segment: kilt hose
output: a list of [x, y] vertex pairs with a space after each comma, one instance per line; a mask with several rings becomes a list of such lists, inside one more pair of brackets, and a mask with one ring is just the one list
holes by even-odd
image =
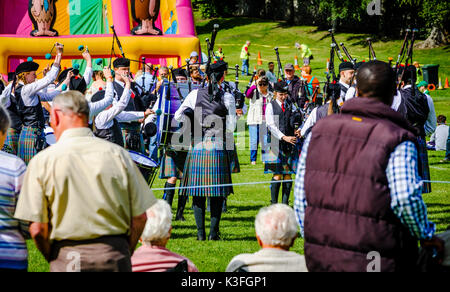
[[23, 160], [27, 165], [30, 161], [38, 152], [37, 147], [37, 141], [40, 131], [41, 137], [44, 132], [43, 130], [38, 128], [25, 126], [21, 130], [18, 146], [17, 156]]
[[[426, 141], [424, 137], [418, 137], [418, 163], [419, 175], [421, 176], [422, 180], [430, 180], [430, 173], [429, 166], [427, 149], [426, 145]], [[423, 182], [422, 189], [422, 193], [431, 193], [431, 183], [427, 182]]]
[[172, 177], [176, 177], [178, 179], [182, 180], [184, 167], [186, 161], [187, 153], [186, 151], [178, 151], [167, 149], [165, 152], [161, 162], [160, 179], [167, 179]]
[[[225, 145], [221, 142], [214, 141], [206, 138], [204, 142], [197, 142], [191, 148], [187, 156], [185, 167], [183, 172], [184, 176], [181, 182], [181, 187], [231, 184], [232, 182], [230, 170], [230, 164], [228, 152], [224, 148]], [[219, 187], [197, 188], [181, 189], [179, 194], [184, 196], [203, 197], [225, 197], [234, 192], [232, 186], [217, 186]]]
[[4, 146], [2, 150], [3, 151], [10, 154], [15, 155], [17, 156], [18, 152], [18, 146], [21, 130], [18, 130], [13, 128], [9, 128], [7, 132], [7, 135]]

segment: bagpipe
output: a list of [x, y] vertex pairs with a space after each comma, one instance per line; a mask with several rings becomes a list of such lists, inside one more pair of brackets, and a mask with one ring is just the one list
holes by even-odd
[[324, 103], [330, 101], [330, 107], [328, 111], [328, 115], [335, 113], [339, 113], [340, 110], [337, 102], [340, 97], [340, 87], [338, 83], [339, 80], [335, 72], [335, 56], [337, 55], [340, 61], [343, 62], [344, 60], [341, 53], [339, 46], [336, 41], [334, 37], [334, 30], [330, 29], [329, 31], [331, 35], [332, 41], [330, 47], [330, 56], [329, 61], [327, 65], [326, 80], [324, 87]]
[[[397, 89], [400, 89], [401, 83], [404, 78], [404, 75], [407, 70], [406, 69], [412, 64], [413, 60], [413, 49], [416, 38], [416, 34], [418, 31], [418, 29], [407, 29], [405, 34], [405, 38], [400, 51], [395, 68], [396, 76], [398, 76], [400, 68], [400, 65], [405, 57], [406, 55], [405, 65], [398, 79]], [[409, 70], [411, 77], [412, 91], [412, 95], [415, 96], [416, 91], [416, 87], [415, 85], [417, 76], [416, 75], [415, 70]], [[408, 42], [408, 34], [412, 31], [411, 38]]]

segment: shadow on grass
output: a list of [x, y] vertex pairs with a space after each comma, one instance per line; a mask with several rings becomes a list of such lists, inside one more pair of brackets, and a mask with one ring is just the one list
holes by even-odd
[[196, 30], [198, 35], [205, 34], [211, 34], [213, 30], [214, 25], [217, 24], [219, 25], [219, 30], [223, 30], [235, 28], [239, 26], [249, 25], [255, 23], [267, 23], [272, 21], [270, 20], [261, 19], [257, 18], [236, 17], [234, 18], [221, 18], [211, 19], [204, 23], [200, 23], [196, 25]]

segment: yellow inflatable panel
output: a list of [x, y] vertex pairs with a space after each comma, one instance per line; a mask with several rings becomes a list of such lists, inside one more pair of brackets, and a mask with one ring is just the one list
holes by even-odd
[[[8, 58], [26, 59], [31, 56], [37, 61], [41, 59], [45, 62], [45, 55], [49, 53], [56, 41], [65, 45], [63, 59], [82, 59], [81, 54], [78, 49], [80, 45], [87, 46], [93, 58], [109, 58], [111, 50], [112, 41], [112, 37], [87, 36], [64, 36], [66, 37], [40, 38], [38, 42], [35, 38], [8, 37], [4, 37], [0, 43], [0, 55], [10, 57]], [[171, 63], [180, 60], [184, 65], [184, 60], [189, 58], [191, 52], [199, 49], [199, 39], [195, 37], [185, 37], [163, 36], [156, 37], [148, 36], [124, 36], [120, 38], [126, 57], [132, 60], [141, 60], [142, 56], [157, 58], [170, 58]], [[0, 72], [9, 72], [8, 61], [6, 58], [0, 58]], [[131, 71], [135, 73], [139, 68], [139, 63], [131, 62]], [[151, 51], [151, 55], [143, 54], [144, 51]], [[116, 55], [120, 52], [116, 45]], [[54, 60], [54, 51], [52, 58]], [[177, 64], [171, 64], [176, 67]]]

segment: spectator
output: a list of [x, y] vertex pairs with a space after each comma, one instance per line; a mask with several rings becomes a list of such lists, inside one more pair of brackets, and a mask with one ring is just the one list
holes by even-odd
[[[249, 109], [247, 117], [247, 123], [249, 127], [250, 141], [250, 153], [251, 151], [250, 160], [252, 165], [256, 165], [257, 158], [258, 146], [261, 139], [259, 138], [263, 135], [265, 124], [265, 113], [266, 105], [272, 101], [273, 97], [273, 93], [269, 89], [269, 82], [268, 77], [264, 76], [259, 78], [257, 82], [256, 90], [252, 91], [251, 90], [252, 94], [246, 96], [250, 99], [249, 104]], [[265, 149], [264, 142], [262, 149]], [[249, 89], [248, 93], [251, 91]]]
[[[312, 102], [315, 102], [317, 96], [320, 92], [320, 84], [319, 80], [315, 77], [311, 75], [312, 71], [312, 68], [308, 65], [302, 67], [302, 78], [306, 79], [307, 86], [306, 89], [308, 94], [311, 98]], [[318, 88], [317, 92], [312, 96], [316, 89], [317, 88]]]
[[250, 41], [246, 41], [246, 43], [242, 48], [240, 58], [242, 61], [242, 67], [241, 71], [243, 76], [245, 72], [247, 76], [250, 76], [249, 72], [249, 68], [250, 64], [249, 63], [250, 55], [249, 48], [251, 44], [251, 42]]
[[299, 77], [295, 75], [295, 70], [292, 64], [289, 63], [285, 65], [284, 69], [286, 81], [288, 85], [289, 89], [289, 93], [288, 102], [294, 104], [302, 109], [308, 99], [306, 96], [306, 93], [302, 85], [303, 81]]
[[435, 247], [440, 255], [443, 251], [442, 241], [434, 237], [435, 224], [428, 220], [426, 207], [421, 195], [422, 185], [417, 166], [418, 160], [414, 130], [404, 118], [390, 108], [396, 89], [395, 74], [388, 64], [380, 61], [371, 61], [361, 66], [357, 76], [357, 88], [359, 97], [345, 103], [340, 115], [332, 115], [319, 121], [307, 136], [303, 147], [296, 178], [295, 189], [295, 209], [301, 232], [305, 239], [305, 257], [309, 271], [367, 271], [368, 266], [367, 255], [372, 251], [377, 251], [380, 256], [379, 271], [393, 271], [414, 270], [418, 252], [418, 239], [424, 245]]
[[[27, 258], [28, 256], [26, 243], [24, 237], [25, 230], [19, 220], [13, 218], [15, 207], [22, 185], [24, 174], [26, 170], [26, 166], [24, 162], [15, 156], [0, 151], [0, 219], [0, 272], [7, 271], [27, 271], [28, 263]], [[6, 110], [0, 104], [0, 149], [3, 147], [10, 124], [10, 119]]]
[[310, 65], [310, 60], [314, 59], [313, 58], [313, 55], [309, 47], [305, 44], [298, 44], [297, 42], [296, 46], [299, 50], [301, 53], [301, 57], [303, 60], [304, 66]]
[[274, 62], [269, 62], [268, 65], [268, 71], [266, 73], [267, 78], [268, 76], [269, 82], [270, 82], [272, 86], [276, 83], [278, 82], [277, 78], [274, 72], [274, 68], [275, 68]]
[[437, 119], [438, 126], [437, 126], [436, 130], [432, 135], [430, 139], [430, 141], [427, 145], [428, 150], [445, 151], [446, 149], [446, 145], [449, 133], [449, 126], [446, 125], [446, 117], [442, 115], [440, 115]]
[[133, 272], [163, 272], [173, 268], [185, 259], [188, 263], [188, 272], [198, 272], [198, 270], [192, 262], [186, 258], [168, 250], [166, 247], [171, 236], [172, 228], [172, 214], [170, 206], [168, 205], [166, 201], [159, 199], [156, 204], [147, 210], [147, 221], [141, 238], [142, 246], [136, 250], [132, 258]]
[[224, 60], [225, 56], [223, 52], [222, 46], [221, 48], [220, 46], [216, 52], [215, 51], [215, 56], [219, 59]]
[[430, 91], [428, 89], [428, 83], [425, 81], [420, 81], [417, 86], [422, 93], [429, 95], [430, 93]]
[[445, 158], [439, 162], [442, 162], [440, 163], [450, 162], [450, 129], [449, 127], [449, 132], [447, 140], [446, 151]]
[[256, 217], [255, 224], [256, 236], [258, 243], [261, 248], [258, 252], [251, 254], [241, 254], [234, 257], [226, 268], [226, 272], [307, 272], [304, 256], [288, 250], [293, 246], [298, 234], [298, 225], [295, 219], [295, 214], [292, 208], [283, 204], [276, 204], [261, 209]]
[[152, 74], [153, 67], [152, 69], [152, 64], [147, 64], [146, 63], [145, 68], [140, 76], [135, 77], [135, 81], [140, 87], [140, 91], [142, 91], [142, 89], [146, 92], [152, 91], [151, 90], [156, 82], [156, 78]]
[[145, 211], [154, 204], [156, 200], [143, 177], [126, 150], [112, 143], [95, 138], [88, 126], [89, 108], [85, 97], [79, 92], [69, 91], [54, 98], [51, 114], [52, 127], [57, 140], [56, 144], [37, 155], [30, 163], [20, 195], [15, 215], [16, 218], [31, 222], [30, 233], [37, 247], [50, 264], [50, 271], [131, 271], [131, 255], [145, 226], [146, 218]]
[[191, 66], [193, 64], [199, 64], [199, 56], [198, 52], [194, 51], [192, 53], [191, 51], [190, 58], [190, 62]]
[[159, 75], [160, 79], [157, 83], [154, 90], [153, 90], [152, 94], [157, 94], [159, 90], [165, 79], [167, 79], [169, 76], [169, 68], [165, 66], [161, 66], [158, 72], [159, 72]]

